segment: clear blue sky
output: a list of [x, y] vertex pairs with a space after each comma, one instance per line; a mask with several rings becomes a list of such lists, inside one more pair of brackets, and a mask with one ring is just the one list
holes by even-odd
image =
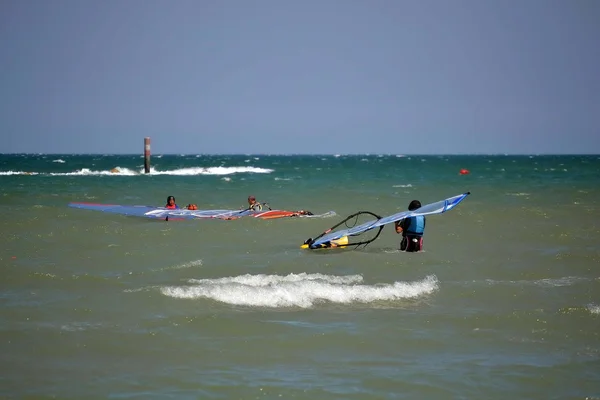
[[373, 0], [160, 0], [0, 0], [0, 152], [85, 153], [135, 153], [143, 151], [143, 136], [151, 136], [153, 153], [352, 153], [430, 154], [449, 153], [600, 153], [600, 0], [445, 0], [433, 1]]

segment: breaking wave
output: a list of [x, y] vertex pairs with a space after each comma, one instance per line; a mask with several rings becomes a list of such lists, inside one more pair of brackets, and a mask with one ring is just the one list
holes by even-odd
[[358, 275], [341, 276], [318, 274], [302, 274], [276, 275], [244, 275], [213, 279], [190, 279], [187, 286], [171, 286], [162, 288], [161, 293], [170, 297], [186, 299], [195, 299], [206, 298], [229, 304], [259, 307], [291, 307], [310, 308], [319, 303], [327, 302], [340, 304], [361, 303], [370, 303], [378, 301], [390, 301], [415, 298], [432, 293], [438, 289], [438, 279], [434, 276], [428, 276], [421, 281], [409, 282], [396, 282], [389, 284], [378, 284], [370, 285], [364, 284], [362, 276]]

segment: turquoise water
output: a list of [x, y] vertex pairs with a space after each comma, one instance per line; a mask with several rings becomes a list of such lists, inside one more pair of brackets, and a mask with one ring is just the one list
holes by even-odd
[[[1, 247], [0, 252], [0, 398], [244, 398], [369, 399], [396, 398], [527, 398], [600, 399], [600, 156], [397, 156], [393, 155], [317, 156], [238, 155], [234, 156], [152, 156], [152, 173], [143, 175], [143, 158], [138, 155], [1, 155], [0, 164]], [[467, 191], [472, 193], [456, 210], [428, 218], [424, 253], [408, 254], [397, 251], [400, 238], [388, 226], [374, 243], [357, 250], [306, 251], [298, 247], [353, 212], [367, 210], [385, 216], [405, 209], [412, 199], [432, 202]], [[327, 218], [263, 220], [251, 219], [162, 222], [68, 208], [69, 201], [126, 204], [163, 205], [168, 195], [175, 195], [179, 204], [195, 203], [202, 209], [243, 207], [249, 193], [279, 209], [307, 209], [317, 214], [333, 210], [338, 215]], [[458, 174], [465, 167], [471, 174]]]

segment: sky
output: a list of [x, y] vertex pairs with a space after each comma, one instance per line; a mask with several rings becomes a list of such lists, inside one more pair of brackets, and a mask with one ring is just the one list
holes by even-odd
[[0, 0], [0, 153], [142, 153], [144, 137], [150, 137], [154, 154], [565, 154], [600, 154], [600, 0], [416, 0], [217, 0]]

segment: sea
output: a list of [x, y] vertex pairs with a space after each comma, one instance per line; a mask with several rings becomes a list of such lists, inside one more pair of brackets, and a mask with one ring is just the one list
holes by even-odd
[[[0, 163], [0, 399], [503, 399], [600, 399], [600, 155], [403, 155], [399, 154], [311, 155], [152, 155], [150, 172], [145, 174], [143, 155], [3, 154]], [[466, 192], [472, 193], [452, 211], [427, 217], [423, 253], [399, 252], [400, 235], [387, 225], [376, 241], [359, 248], [307, 250], [299, 246], [360, 210], [385, 216], [406, 210], [410, 201], [433, 202]], [[200, 209], [238, 209], [246, 206], [249, 194], [277, 210], [308, 210], [324, 217], [306, 218], [164, 221], [71, 208], [69, 202], [163, 206], [171, 194], [181, 207], [193, 202]]]

